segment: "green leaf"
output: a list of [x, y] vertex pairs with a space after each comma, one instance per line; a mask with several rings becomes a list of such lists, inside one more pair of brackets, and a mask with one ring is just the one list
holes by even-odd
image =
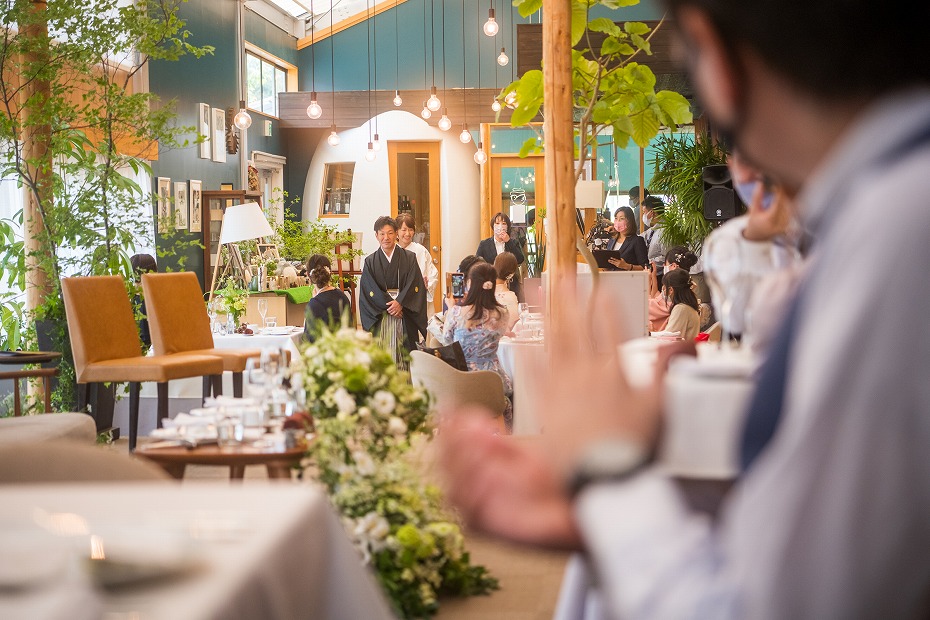
[[525, 18], [541, 9], [544, 0], [513, 0], [513, 6], [517, 7], [521, 16]]
[[650, 106], [641, 111], [630, 116], [630, 119], [633, 129], [631, 136], [636, 144], [644, 149], [650, 142], [658, 133], [660, 128], [660, 122], [655, 112]]
[[656, 93], [656, 101], [661, 110], [670, 118], [672, 122], [679, 125], [689, 123], [693, 121], [693, 117], [688, 100], [680, 94], [673, 91], [663, 90]]
[[572, 4], [571, 25], [571, 42], [572, 46], [577, 45], [583, 36], [587, 27], [587, 19], [588, 13], [586, 4], [573, 2]]
[[541, 151], [541, 147], [537, 144], [535, 136], [527, 139], [522, 145], [519, 151], [518, 156], [522, 158], [526, 157], [532, 153], [537, 153]]
[[628, 43], [619, 41], [619, 40], [613, 37], [607, 37], [604, 41], [601, 48], [601, 55], [610, 55], [614, 54], [631, 55], [633, 54], [635, 50]]
[[640, 22], [624, 22], [624, 29], [626, 33], [633, 35], [642, 35], [646, 34], [650, 32], [650, 27], [644, 23]]
[[639, 0], [600, 0], [600, 4], [610, 9], [617, 9], [632, 6], [639, 4]]
[[517, 105], [511, 116], [511, 126], [517, 127], [529, 123], [538, 113], [543, 101], [543, 76], [541, 70], [532, 70], [526, 72], [518, 82], [516, 90]]
[[587, 28], [593, 32], [599, 32], [607, 34], [613, 37], [620, 37], [624, 36], [623, 32], [619, 26], [608, 18], [595, 18], [589, 22]]
[[650, 42], [638, 35], [633, 33], [630, 38], [633, 43], [640, 49], [644, 51], [648, 55], [652, 55]]

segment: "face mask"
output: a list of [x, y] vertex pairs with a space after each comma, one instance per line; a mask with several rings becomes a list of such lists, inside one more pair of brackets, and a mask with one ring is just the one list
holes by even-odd
[[648, 214], [644, 213], [642, 218], [645, 226], [651, 226], [652, 221], [652, 217]]
[[[763, 182], [759, 180], [740, 183], [736, 183], [734, 187], [736, 192], [745, 205], [750, 206], [758, 185]], [[771, 190], [765, 189], [763, 193], [762, 204], [762, 209], [767, 210], [772, 206], [775, 196]]]

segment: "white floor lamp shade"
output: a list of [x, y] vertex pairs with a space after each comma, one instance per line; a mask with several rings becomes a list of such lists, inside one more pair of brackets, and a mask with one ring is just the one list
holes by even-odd
[[[219, 242], [220, 249], [224, 245], [273, 235], [274, 233], [259, 204], [255, 202], [250, 202], [228, 207], [225, 212], [221, 227]], [[213, 276], [210, 289], [209, 299], [212, 300], [216, 284], [220, 260], [219, 261], [219, 252], [216, 258]]]

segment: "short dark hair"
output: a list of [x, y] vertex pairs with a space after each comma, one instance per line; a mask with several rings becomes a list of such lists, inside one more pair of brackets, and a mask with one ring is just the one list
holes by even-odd
[[139, 278], [143, 273], [158, 272], [156, 260], [151, 254], [136, 254], [130, 257], [130, 264], [136, 277]]
[[398, 226], [397, 221], [393, 218], [389, 216], [381, 216], [376, 219], [374, 226], [374, 232], [378, 232], [385, 226], [391, 226], [396, 233]]
[[664, 208], [665, 204], [658, 196], [649, 195], [642, 201], [642, 207], [645, 209], [655, 210]]
[[398, 230], [401, 226], [405, 225], [412, 230], [416, 229], [415, 219], [410, 213], [406, 212], [402, 212], [397, 215], [395, 219]]
[[313, 284], [319, 288], [323, 288], [331, 283], [331, 261], [327, 256], [320, 254], [314, 254], [308, 258], [306, 265], [308, 277]]
[[[752, 50], [770, 68], [805, 91], [826, 100], [873, 97], [905, 86], [930, 83], [930, 63], [922, 62], [913, 65], [907, 59], [930, 58], [930, 39], [925, 32], [930, 16], [927, 2], [914, 3], [899, 1], [881, 7], [880, 12], [874, 3], [863, 0], [847, 0], [840, 5], [829, 0], [665, 0], [673, 15], [686, 5], [698, 9], [713, 23], [724, 44], [732, 51], [744, 47]], [[887, 45], [880, 44], [864, 47], [866, 38], [874, 42], [894, 42]]]
[[478, 264], [476, 263], [486, 262], [484, 258], [480, 256], [474, 255], [468, 255], [461, 260], [458, 267], [458, 272], [463, 274], [467, 276], [469, 271], [473, 265]]
[[[628, 197], [632, 199], [639, 199], [640, 190], [640, 186], [636, 185], [631, 188], [628, 193]], [[650, 193], [648, 189], [644, 189], [643, 194], [644, 198], [650, 196]]]
[[683, 269], [677, 269], [664, 274], [662, 278], [662, 283], [663, 289], [667, 288], [673, 291], [674, 295], [670, 309], [679, 303], [683, 303], [691, 307], [695, 310], [699, 310], [699, 305], [695, 294], [692, 288], [692, 281], [687, 270]]
[[511, 220], [507, 214], [501, 211], [492, 216], [490, 220], [490, 226], [492, 230], [495, 223], [498, 219], [502, 219], [506, 223], [508, 232], [508, 235], [512, 227], [512, 223]]
[[665, 261], [668, 263], [673, 263], [687, 272], [697, 263], [697, 256], [684, 246], [674, 246], [666, 252]]
[[622, 206], [617, 209], [614, 213], [614, 219], [621, 213], [627, 221], [627, 236], [635, 234], [637, 228], [633, 211], [630, 207]]
[[499, 278], [505, 280], [516, 272], [518, 265], [515, 255], [509, 252], [502, 252], [495, 257], [494, 266], [496, 270]]

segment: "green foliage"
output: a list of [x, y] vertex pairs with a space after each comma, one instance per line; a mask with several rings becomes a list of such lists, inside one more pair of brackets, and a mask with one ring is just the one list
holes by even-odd
[[[282, 259], [305, 262], [313, 253], [328, 256], [333, 264], [337, 261], [350, 261], [364, 254], [360, 249], [352, 250], [351, 246], [355, 239], [355, 235], [351, 230], [341, 231], [335, 226], [329, 225], [321, 220], [315, 220], [309, 223], [297, 220], [293, 212], [287, 207], [284, 220], [279, 224], [272, 224], [275, 234], [275, 241]], [[337, 244], [344, 244], [339, 253], [335, 251]]]
[[661, 137], [654, 146], [657, 155], [653, 161], [655, 170], [650, 189], [655, 193], [667, 195], [670, 199], [658, 224], [662, 231], [663, 242], [666, 246], [683, 245], [697, 251], [713, 227], [703, 216], [703, 182], [702, 171], [705, 165], [726, 164], [726, 155], [707, 135], [669, 134]]
[[[689, 102], [680, 94], [670, 91], [655, 91], [656, 77], [649, 68], [634, 61], [638, 56], [651, 55], [650, 38], [653, 32], [645, 23], [627, 22], [620, 25], [604, 17], [588, 20], [590, 7], [599, 4], [611, 10], [638, 4], [638, 0], [572, 0], [571, 29], [573, 47], [584, 40], [587, 32], [603, 33], [605, 37], [599, 50], [594, 50], [589, 37], [583, 49], [572, 49], [572, 93], [576, 121], [576, 134], [580, 139], [579, 158], [575, 176], [580, 179], [590, 147], [595, 147], [599, 134], [611, 132], [617, 147], [625, 148], [630, 140], [645, 148], [663, 126], [676, 130], [678, 126], [692, 121]], [[498, 99], [513, 108], [511, 123], [513, 127], [525, 125], [537, 115], [543, 106], [542, 71], [534, 70], [525, 73], [523, 77], [504, 88]], [[539, 9], [540, 0], [515, 0], [514, 4], [524, 17]], [[521, 157], [539, 151], [540, 145], [527, 141], [520, 152]]]
[[[149, 149], [187, 145], [180, 137], [194, 128], [175, 126], [172, 103], [159, 101], [156, 96], [130, 87], [149, 59], [175, 60], [188, 53], [198, 57], [213, 51], [210, 47], [193, 47], [188, 41], [190, 34], [176, 14], [181, 0], [158, 0], [74, 2], [70, 0], [49, 0], [47, 4], [15, 0], [0, 4], [3, 44], [0, 48], [0, 66], [4, 70], [0, 90], [0, 177], [16, 177], [35, 206], [40, 251], [25, 252], [20, 238], [0, 248], [6, 278], [21, 290], [29, 262], [40, 273], [47, 274], [49, 289], [33, 318], [59, 323], [54, 331], [64, 353], [67, 348], [66, 326], [58, 282], [64, 276], [117, 274], [131, 280], [129, 255], [137, 240], [152, 235], [140, 215], [153, 209], [149, 195], [129, 174], [151, 173], [144, 159]], [[70, 353], [64, 354], [61, 365], [60, 390], [67, 389], [74, 376]], [[67, 410], [75, 408], [74, 396], [60, 391], [52, 398], [56, 407]]]

